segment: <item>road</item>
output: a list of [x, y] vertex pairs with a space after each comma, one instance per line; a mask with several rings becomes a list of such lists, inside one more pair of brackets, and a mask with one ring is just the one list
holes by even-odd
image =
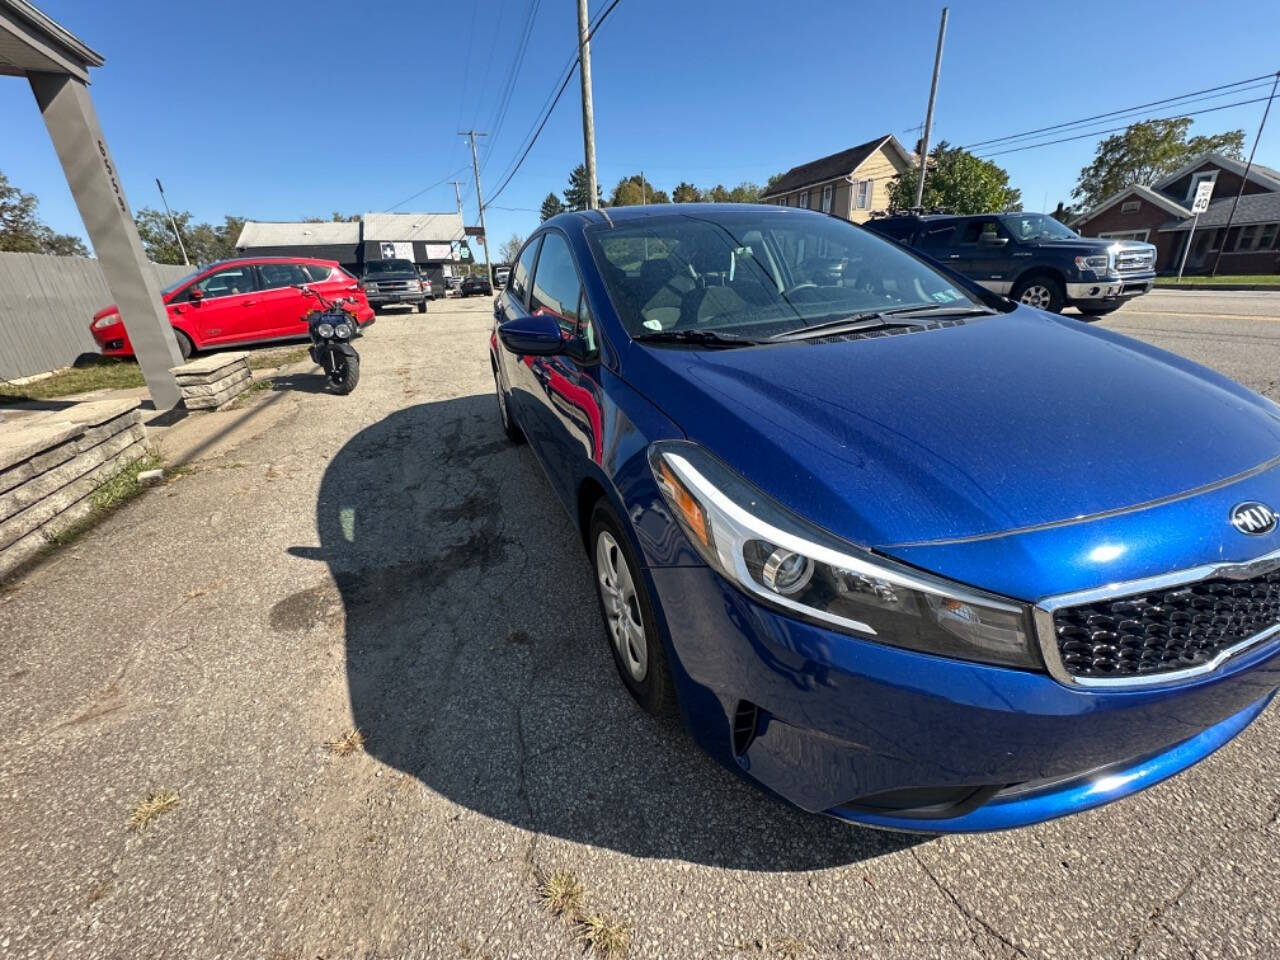
[[[437, 301], [428, 314], [386, 314], [362, 342], [362, 382], [350, 398], [320, 393], [317, 375], [300, 371], [224, 417], [245, 439], [211, 446], [192, 471], [130, 504], [0, 595], [0, 634], [7, 661], [0, 675], [0, 955], [9, 958], [581, 958], [571, 930], [539, 903], [539, 878], [567, 869], [585, 888], [585, 909], [629, 926], [632, 958], [1260, 958], [1280, 956], [1280, 719], [1275, 706], [1217, 755], [1164, 785], [1103, 809], [1007, 834], [935, 838], [872, 832], [797, 811], [712, 765], [680, 731], [640, 714], [617, 681], [596, 610], [585, 553], [527, 449], [508, 445], [499, 427], [485, 355], [489, 302]], [[1186, 353], [1271, 394], [1280, 346], [1280, 296], [1155, 293], [1102, 323]], [[156, 790], [174, 791], [179, 802], [141, 832], [128, 827], [134, 807]], [[366, 748], [341, 757], [325, 746], [358, 726]]]

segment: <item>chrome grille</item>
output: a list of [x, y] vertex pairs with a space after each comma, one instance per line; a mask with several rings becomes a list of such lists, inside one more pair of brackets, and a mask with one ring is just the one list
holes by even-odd
[[1144, 250], [1135, 250], [1133, 251], [1121, 251], [1116, 256], [1116, 270], [1122, 273], [1127, 272], [1147, 271], [1153, 268], [1155, 256], [1154, 251]]
[[1280, 625], [1280, 569], [1238, 579], [1216, 576], [1172, 587], [1155, 589], [1057, 609], [1053, 614], [1054, 635], [1062, 664], [1069, 675], [1085, 678], [1130, 678], [1173, 673], [1207, 665], [1223, 652]]

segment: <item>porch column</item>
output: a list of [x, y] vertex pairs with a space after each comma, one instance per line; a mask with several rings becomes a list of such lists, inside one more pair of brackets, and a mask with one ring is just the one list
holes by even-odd
[[169, 369], [181, 364], [182, 358], [161, 297], [159, 284], [146, 258], [132, 216], [85, 84], [66, 74], [30, 72], [28, 78], [109, 289], [117, 305], [156, 409], [164, 412], [177, 406], [182, 396]]

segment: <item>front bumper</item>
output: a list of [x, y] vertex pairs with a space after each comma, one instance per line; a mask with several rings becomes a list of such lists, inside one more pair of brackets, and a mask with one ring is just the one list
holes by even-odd
[[1155, 272], [1145, 272], [1130, 274], [1110, 274], [1103, 278], [1069, 283], [1065, 285], [1067, 299], [1069, 303], [1102, 306], [1115, 305], [1145, 294], [1154, 286]]
[[[1214, 673], [1172, 686], [1134, 690], [1071, 689], [1046, 675], [924, 655], [835, 632], [785, 616], [752, 601], [705, 566], [649, 569], [659, 596], [689, 729], [710, 753], [803, 808], [879, 827], [928, 832], [958, 832], [1012, 828], [1076, 812], [1134, 793], [1190, 766], [1230, 739], [1259, 714], [1280, 684], [1280, 639], [1269, 642], [1233, 660]], [[748, 737], [734, 737], [734, 719], [752, 718]]]

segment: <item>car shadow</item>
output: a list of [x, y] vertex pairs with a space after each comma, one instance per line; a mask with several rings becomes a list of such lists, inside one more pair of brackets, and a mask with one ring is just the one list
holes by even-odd
[[[493, 397], [481, 394], [405, 408], [359, 432], [327, 466], [317, 500], [317, 525], [321, 547], [293, 547], [290, 553], [327, 562], [345, 613], [346, 661], [351, 709], [371, 755], [470, 810], [525, 829], [635, 855], [765, 871], [806, 870], [856, 862], [920, 842], [921, 838], [873, 831], [800, 811], [747, 783], [702, 753], [676, 724], [650, 719], [629, 698], [617, 676], [600, 621], [585, 550], [527, 447], [513, 446], [501, 432]], [[326, 583], [283, 599], [270, 612], [275, 629], [305, 629], [325, 608]]]

